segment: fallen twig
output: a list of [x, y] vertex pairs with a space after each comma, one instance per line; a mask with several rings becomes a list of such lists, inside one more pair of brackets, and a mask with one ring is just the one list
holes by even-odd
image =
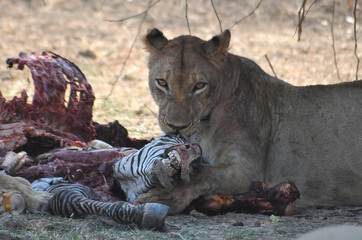
[[222, 26], [221, 21], [218, 14], [213, 2], [213, 0], [210, 0], [212, 6], [215, 14], [217, 18], [219, 24], [220, 32], [222, 32]]
[[354, 208], [339, 209], [342, 211], [351, 211], [349, 212], [357, 211], [361, 211], [362, 209], [362, 207], [353, 207]]
[[233, 23], [229, 28], [230, 29], [231, 29], [236, 25], [240, 23], [246, 19], [247, 18], [254, 14], [257, 9], [258, 9], [261, 4], [263, 0], [260, 0], [256, 7], [246, 16], [245, 16], [239, 20]]
[[180, 226], [172, 224], [168, 222], [166, 223], [168, 227], [169, 226], [177, 229], [177, 230], [181, 230], [182, 228]]
[[179, 237], [183, 240], [187, 240], [179, 233], [174, 232], [170, 232], [170, 234], [175, 235]]

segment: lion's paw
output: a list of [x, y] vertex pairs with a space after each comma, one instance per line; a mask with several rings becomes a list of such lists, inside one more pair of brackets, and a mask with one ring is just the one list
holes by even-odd
[[0, 192], [0, 214], [11, 211], [13, 212], [22, 213], [25, 211], [26, 205], [25, 201], [23, 197], [20, 193], [14, 192]]

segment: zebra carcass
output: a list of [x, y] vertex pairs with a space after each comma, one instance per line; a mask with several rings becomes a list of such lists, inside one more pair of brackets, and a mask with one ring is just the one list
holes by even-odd
[[188, 143], [184, 137], [180, 136], [163, 136], [154, 140], [139, 150], [132, 153], [116, 162], [113, 168], [114, 176], [120, 184], [120, 186], [125, 193], [129, 202], [133, 202], [142, 194], [147, 192], [152, 188], [159, 187], [171, 189], [181, 183], [190, 183], [189, 175], [193, 173], [201, 163], [201, 159], [202, 151], [199, 145]]

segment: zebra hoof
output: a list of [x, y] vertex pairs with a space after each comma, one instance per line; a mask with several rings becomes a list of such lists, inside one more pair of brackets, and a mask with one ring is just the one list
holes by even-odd
[[155, 230], [162, 231], [166, 231], [165, 221], [169, 208], [168, 206], [162, 204], [156, 203], [146, 203], [144, 207], [144, 212], [142, 220], [141, 225], [142, 228]]

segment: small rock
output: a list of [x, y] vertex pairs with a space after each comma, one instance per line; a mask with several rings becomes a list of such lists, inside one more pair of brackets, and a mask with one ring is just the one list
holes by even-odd
[[9, 75], [10, 74], [2, 74], [4, 75], [0, 75], [0, 79], [3, 80], [10, 80], [11, 79]]
[[239, 221], [234, 223], [233, 222], [233, 226], [244, 226], [243, 222]]
[[261, 222], [259, 221], [255, 221], [254, 224], [255, 227], [261, 227]]
[[329, 24], [329, 22], [328, 21], [324, 19], [324, 20], [321, 21], [321, 25], [326, 26], [330, 25]]
[[347, 16], [345, 19], [347, 23], [352, 24], [354, 23], [354, 17], [350, 16]]
[[79, 51], [78, 53], [79, 55], [87, 58], [96, 59], [97, 57], [95, 53], [93, 51], [89, 50], [84, 50], [86, 51]]
[[205, 217], [208, 216], [203, 213], [199, 212], [195, 210], [193, 210], [188, 214], [191, 216], [198, 218], [203, 217]]

